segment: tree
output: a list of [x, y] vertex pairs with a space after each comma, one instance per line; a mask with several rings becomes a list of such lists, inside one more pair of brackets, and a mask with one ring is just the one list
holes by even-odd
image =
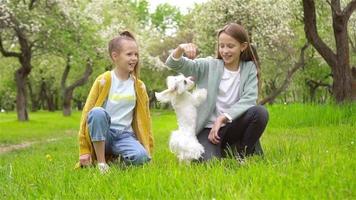
[[[73, 95], [76, 88], [84, 85], [88, 80], [94, 69], [94, 61], [98, 59], [103, 59], [102, 52], [99, 51], [102, 40], [95, 35], [100, 31], [100, 26], [95, 24], [94, 20], [101, 21], [102, 19], [100, 15], [90, 15], [89, 12], [85, 12], [86, 6], [83, 10], [78, 2], [70, 2], [72, 3], [63, 4], [58, 11], [58, 16], [61, 20], [63, 24], [57, 27], [53, 27], [52, 36], [57, 39], [47, 42], [46, 51], [63, 59], [65, 64], [60, 83], [60, 89], [62, 92], [62, 107], [64, 116], [71, 116]], [[82, 66], [86, 66], [84, 70], [82, 70]], [[70, 73], [72, 74], [70, 79]]]
[[[15, 77], [17, 89], [16, 104], [17, 114], [18, 120], [22, 121], [26, 121], [29, 119], [27, 110], [26, 101], [26, 80], [28, 76], [31, 71], [32, 67], [31, 63], [34, 43], [34, 41], [31, 41], [27, 34], [25, 28], [21, 24], [16, 17], [8, 8], [5, 4], [0, 4], [0, 27], [2, 28], [0, 34], [0, 51], [4, 57], [16, 57], [22, 66], [15, 72]], [[4, 28], [12, 29], [16, 38], [20, 47], [20, 51], [18, 52], [7, 50], [4, 45], [3, 32]], [[33, 6], [32, 0], [28, 6], [28, 10], [32, 10]]]
[[277, 88], [274, 88], [268, 96], [259, 101], [259, 104], [263, 105], [269, 102], [273, 102], [275, 98], [283, 92], [287, 88], [291, 81], [293, 75], [296, 71], [305, 66], [305, 52], [308, 47], [308, 44], [306, 44], [301, 48], [300, 57], [298, 61], [299, 62], [294, 63], [294, 66], [288, 70], [284, 80], [282, 84]]
[[56, 24], [57, 28], [62, 23], [61, 18], [57, 16], [58, 5], [59, 5], [57, 1], [38, 1], [34, 0], [28, 1], [23, 1], [16, 0], [12, 1], [7, 1], [0, 4], [0, 51], [3, 57], [12, 57], [18, 59], [21, 66], [15, 73], [15, 78], [17, 90], [16, 107], [18, 120], [23, 121], [29, 120], [27, 109], [27, 79], [33, 68], [33, 58], [46, 51], [40, 51], [46, 48], [48, 42], [55, 39], [51, 35], [52, 30], [50, 25]]
[[166, 34], [169, 32], [175, 31], [179, 26], [181, 22], [182, 16], [180, 12], [177, 8], [166, 3], [162, 4], [160, 4], [156, 7], [155, 12], [151, 14], [151, 21], [153, 26], [159, 31], [164, 34]]
[[80, 78], [79, 78], [69, 86], [66, 86], [66, 82], [71, 68], [71, 55], [68, 55], [67, 58], [66, 66], [62, 76], [61, 82], [61, 86], [63, 93], [63, 115], [65, 116], [69, 116], [71, 115], [71, 111], [72, 105], [71, 103], [73, 98], [73, 93], [74, 89], [85, 84], [88, 80], [89, 76], [92, 74], [93, 70], [93, 61], [89, 58], [88, 58], [86, 67], [85, 71]]
[[333, 51], [323, 40], [318, 34], [316, 14], [315, 4], [314, 0], [303, 0], [304, 20], [304, 28], [306, 37], [331, 68], [333, 76], [333, 86], [332, 88], [334, 97], [337, 103], [341, 103], [351, 100], [352, 92], [352, 87], [351, 85], [352, 81], [350, 61], [348, 34], [347, 27], [351, 15], [356, 8], [356, 0], [350, 1], [342, 11], [341, 7], [340, 0], [335, 0], [327, 1], [331, 7], [332, 15], [332, 25], [334, 33], [336, 48], [336, 52]]

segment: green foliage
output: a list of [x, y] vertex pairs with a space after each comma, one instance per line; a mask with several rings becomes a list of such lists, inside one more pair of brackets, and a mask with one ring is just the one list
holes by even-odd
[[[28, 9], [29, 1], [14, 0], [2, 2], [1, 6], [6, 6], [16, 17], [30, 41], [34, 42], [32, 65], [33, 69], [28, 80], [32, 87], [33, 96], [39, 96], [41, 84], [46, 83], [48, 92], [57, 97], [61, 96], [60, 82], [66, 63], [67, 56], [71, 55], [71, 68], [66, 85], [70, 85], [83, 74], [88, 59], [93, 60], [94, 70], [87, 84], [74, 90], [74, 101], [83, 104], [92, 83], [98, 75], [111, 68], [111, 62], [108, 55], [107, 48], [108, 42], [122, 30], [131, 30], [135, 35], [139, 44], [140, 53], [141, 77], [150, 91], [163, 89], [165, 84], [165, 77], [176, 72], [166, 70], [164, 62], [173, 49], [180, 43], [193, 42], [199, 46], [199, 57], [212, 56], [216, 54], [216, 31], [228, 22], [240, 22], [248, 29], [252, 42], [257, 48], [261, 63], [262, 73], [262, 97], [267, 96], [277, 87], [281, 84], [288, 70], [298, 61], [300, 48], [306, 43], [304, 30], [302, 6], [301, 2], [288, 0], [281, 1], [271, 0], [244, 0], [240, 1], [230, 0], [225, 1], [211, 0], [196, 5], [187, 14], [182, 14], [177, 7], [167, 4], [161, 4], [150, 14], [149, 9], [149, 1], [145, 0], [77, 1], [60, 0], [50, 1], [36, 1], [32, 9]], [[330, 102], [330, 94], [325, 87], [318, 87], [315, 92], [315, 96], [311, 97], [312, 88], [306, 83], [311, 80], [332, 84], [330, 77], [325, 78], [331, 71], [317, 52], [310, 47], [306, 54], [307, 65], [303, 69], [296, 73], [288, 89], [277, 98], [275, 102]], [[16, 90], [14, 79], [14, 72], [19, 66], [18, 59], [5, 59], [0, 54], [0, 107], [10, 110], [14, 109]], [[335, 44], [332, 32], [331, 15], [330, 5], [323, 1], [316, 1], [319, 34], [328, 45], [334, 48]], [[5, 21], [0, 20], [1, 32], [5, 49], [12, 51], [19, 52], [19, 45], [13, 30], [7, 27]], [[350, 45], [351, 65], [356, 67], [356, 37], [355, 14], [352, 14], [348, 27]], [[351, 0], [342, 0], [342, 8]], [[57, 101], [60, 106], [61, 100]]]
[[132, 2], [132, 5], [133, 9], [136, 13], [137, 17], [141, 24], [146, 24], [149, 19], [149, 13], [148, 8], [149, 4], [147, 0], [136, 0]]
[[178, 28], [181, 22], [182, 18], [182, 16], [180, 12], [177, 7], [172, 6], [168, 3], [164, 3], [157, 6], [154, 13], [151, 14], [151, 21], [154, 27], [156, 27], [160, 32], [165, 33], [171, 29], [173, 29], [173, 30]]
[[14, 80], [14, 76], [15, 70], [17, 66], [16, 64], [16, 60], [12, 59], [2, 59], [0, 63], [0, 109], [9, 110], [13, 110], [15, 105], [14, 102], [16, 102], [16, 84]]

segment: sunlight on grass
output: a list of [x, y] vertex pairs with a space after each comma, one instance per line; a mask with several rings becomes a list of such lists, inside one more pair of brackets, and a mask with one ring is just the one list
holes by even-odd
[[326, 106], [318, 105], [276, 105], [267, 107], [270, 112], [270, 122], [262, 138], [262, 143], [265, 153], [265, 157], [252, 157], [248, 159], [246, 164], [242, 165], [231, 159], [217, 160], [203, 164], [179, 165], [174, 155], [169, 152], [168, 141], [170, 131], [177, 127], [174, 113], [168, 111], [156, 110], [152, 112], [155, 141], [154, 159], [151, 163], [138, 167], [113, 165], [109, 174], [100, 175], [96, 168], [74, 170], [78, 150], [76, 133], [79, 125], [80, 112], [75, 112], [73, 116], [68, 118], [62, 117], [60, 112], [50, 113], [45, 112], [31, 113], [31, 121], [27, 123], [17, 122], [15, 113], [0, 114], [0, 145], [9, 144], [31, 140], [66, 136], [60, 140], [46, 144], [36, 144], [28, 148], [0, 155], [0, 198], [7, 199], [86, 199], [100, 199], [104, 198], [115, 199], [297, 199], [354, 199], [356, 188], [355, 181], [356, 162], [354, 158], [355, 152], [356, 131], [355, 105], [341, 107], [330, 105]]

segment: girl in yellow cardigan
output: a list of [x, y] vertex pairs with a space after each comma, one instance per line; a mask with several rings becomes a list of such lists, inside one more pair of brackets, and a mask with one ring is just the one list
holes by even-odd
[[126, 31], [113, 39], [109, 43], [109, 53], [115, 68], [111, 71], [105, 72], [96, 79], [91, 89], [82, 113], [79, 135], [79, 148], [80, 152], [79, 161], [79, 166], [88, 166], [93, 164], [96, 159], [99, 171], [104, 172], [109, 170], [107, 163], [108, 157], [115, 156], [121, 156], [126, 163], [136, 165], [142, 164], [149, 161], [153, 145], [148, 97], [144, 83], [137, 78], [139, 69], [138, 65], [139, 59], [138, 46], [134, 37], [130, 32]]

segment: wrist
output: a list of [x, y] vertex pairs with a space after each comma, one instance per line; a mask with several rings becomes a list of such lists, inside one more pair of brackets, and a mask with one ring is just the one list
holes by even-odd
[[182, 56], [182, 54], [184, 53], [184, 49], [183, 45], [185, 44], [182, 44], [178, 45], [178, 46], [176, 50], [177, 53]]
[[223, 115], [224, 115], [226, 119], [226, 123], [231, 123], [232, 121], [232, 117], [227, 113], [223, 113]]
[[226, 123], [228, 120], [226, 116], [224, 115], [220, 115], [218, 118], [218, 120], [222, 123]]
[[182, 57], [184, 50], [181, 46], [180, 44], [174, 51], [173, 54], [172, 53], [174, 59], [180, 59]]
[[177, 50], [183, 52], [184, 50], [183, 46], [186, 44], [179, 44], [177, 48]]

